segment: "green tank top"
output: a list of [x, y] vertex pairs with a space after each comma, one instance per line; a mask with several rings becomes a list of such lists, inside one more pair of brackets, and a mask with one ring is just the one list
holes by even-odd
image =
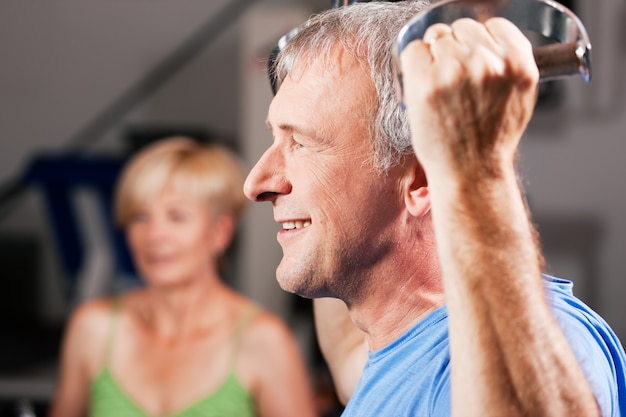
[[[103, 368], [92, 382], [90, 400], [90, 417], [152, 417], [131, 400], [121, 388], [110, 371], [108, 366], [111, 347], [113, 342], [119, 306], [119, 301], [114, 303], [113, 319], [107, 345], [105, 363]], [[180, 411], [166, 416], [169, 417], [255, 417], [255, 412], [253, 399], [240, 383], [236, 375], [233, 366], [230, 371], [225, 381], [217, 390]], [[248, 320], [256, 311], [256, 306], [241, 317], [235, 332], [235, 354], [237, 351], [242, 331]]]

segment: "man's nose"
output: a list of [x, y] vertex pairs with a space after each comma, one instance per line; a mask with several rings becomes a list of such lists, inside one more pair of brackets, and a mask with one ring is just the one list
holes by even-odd
[[244, 184], [244, 192], [247, 198], [255, 202], [272, 201], [280, 194], [288, 194], [291, 190], [291, 185], [287, 179], [285, 171], [284, 158], [280, 151], [274, 147], [269, 147], [261, 157], [249, 173]]

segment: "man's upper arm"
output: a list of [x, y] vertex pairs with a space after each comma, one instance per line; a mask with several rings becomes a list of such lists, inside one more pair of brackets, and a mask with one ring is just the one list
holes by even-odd
[[317, 336], [321, 351], [330, 369], [339, 400], [345, 405], [354, 391], [359, 380], [368, 357], [368, 347], [365, 333], [356, 327], [349, 317], [346, 305], [341, 300], [329, 298], [314, 299], [314, 311]]

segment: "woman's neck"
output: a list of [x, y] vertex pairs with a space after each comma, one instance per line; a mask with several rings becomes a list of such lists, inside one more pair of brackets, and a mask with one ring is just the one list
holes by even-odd
[[158, 287], [150, 287], [146, 288], [140, 310], [141, 319], [157, 337], [167, 339], [194, 335], [199, 332], [205, 332], [221, 320], [228, 314], [226, 301], [232, 297], [232, 292], [220, 280], [206, 280], [187, 285], [166, 288]]

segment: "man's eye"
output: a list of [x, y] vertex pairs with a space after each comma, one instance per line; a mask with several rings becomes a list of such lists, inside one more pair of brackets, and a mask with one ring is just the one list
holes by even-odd
[[297, 137], [293, 137], [292, 139], [294, 146], [293, 144], [294, 149], [306, 148], [305, 147], [307, 146], [305, 144], [307, 143], [306, 138]]

